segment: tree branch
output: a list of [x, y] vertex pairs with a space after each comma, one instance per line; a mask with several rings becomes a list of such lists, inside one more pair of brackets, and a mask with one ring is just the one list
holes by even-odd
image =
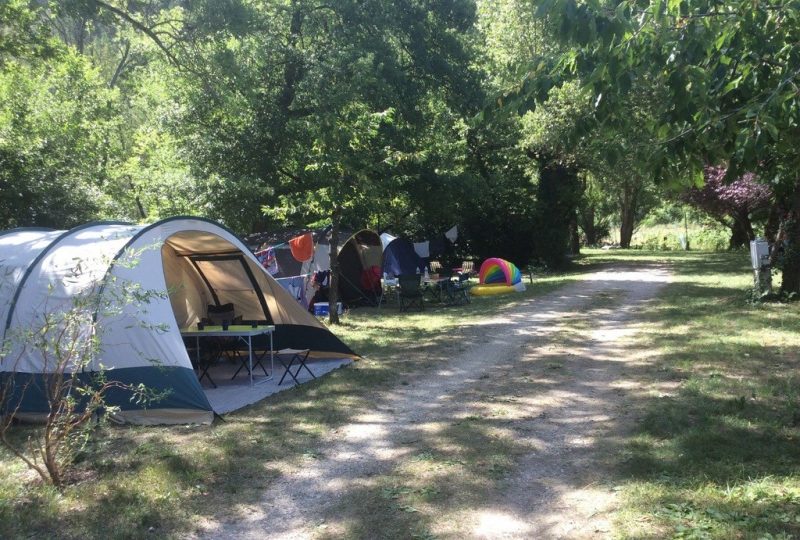
[[125, 41], [125, 48], [122, 57], [116, 69], [114, 74], [108, 84], [109, 88], [114, 88], [116, 85], [118, 79], [124, 69], [126, 63], [129, 57], [130, 48], [131, 46], [129, 41]]
[[125, 11], [101, 0], [94, 0], [96, 5], [108, 11], [127, 22], [136, 29], [142, 32], [150, 38], [162, 51], [173, 65], [177, 66], [181, 66], [177, 59], [154, 31]]

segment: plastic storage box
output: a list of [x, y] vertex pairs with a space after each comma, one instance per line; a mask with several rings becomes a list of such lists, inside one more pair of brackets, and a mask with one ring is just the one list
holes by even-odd
[[[329, 302], [316, 302], [314, 305], [314, 316], [325, 316], [329, 314]], [[343, 311], [342, 303], [337, 301], [337, 312], [341, 315]]]

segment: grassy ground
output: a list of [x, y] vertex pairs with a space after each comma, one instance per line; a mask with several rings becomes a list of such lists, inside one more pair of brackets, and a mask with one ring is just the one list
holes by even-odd
[[[648, 253], [595, 251], [582, 258], [574, 274], [539, 277], [525, 296], [542, 294], [581, 277], [582, 272], [607, 263], [670, 263], [676, 276], [659, 301], [641, 315], [647, 331], [640, 334], [640, 345], [652, 351], [652, 364], [642, 373], [641, 390], [629, 398], [637, 419], [624, 439], [609, 441], [604, 462], [610, 463], [609, 479], [623, 502], [615, 518], [618, 535], [631, 538], [785, 538], [800, 534], [800, 392], [797, 387], [800, 316], [798, 305], [752, 305], [747, 290], [751, 284], [745, 254]], [[61, 494], [38, 484], [22, 464], [0, 448], [0, 538], [58, 537], [151, 538], [190, 533], [202, 519], [245, 511], [277, 477], [313, 460], [324, 450], [324, 441], [333, 431], [369, 409], [373, 398], [466, 345], [451, 336], [482, 317], [503, 311], [520, 296], [479, 298], [469, 306], [432, 309], [424, 313], [400, 314], [392, 308], [354, 310], [336, 332], [366, 358], [353, 368], [342, 370], [238, 412], [211, 427], [180, 426], [167, 428], [104, 427], [77, 467], [74, 483]], [[427, 536], [417, 511], [451, 497], [468, 510], [471, 498], [486, 486], [476, 485], [474, 493], [454, 489], [446, 480], [462, 469], [487, 485], [503, 475], [515, 453], [515, 442], [481, 428], [487, 417], [463, 418], [449, 427], [449, 439], [465, 448], [467, 459], [456, 460], [435, 449], [419, 452], [365, 492], [363, 513], [372, 513], [389, 527], [390, 537]], [[493, 415], [511, 414], [513, 403], [488, 403]], [[337, 536], [321, 528], [320, 536]], [[27, 427], [16, 435], [25, 439]]]
[[[183, 426], [149, 428], [108, 426], [101, 429], [91, 447], [80, 458], [73, 483], [62, 494], [41, 484], [23, 465], [0, 446], [0, 538], [58, 537], [63, 538], [148, 538], [189, 533], [206, 517], [223, 517], [246, 508], [280, 474], [294, 469], [322, 452], [322, 437], [369, 409], [373, 398], [409, 374], [430, 368], [432, 362], [450, 354], [457, 345], [449, 337], [454, 328], [503, 310], [522, 298], [542, 294], [580, 276], [578, 272], [559, 276], [537, 276], [534, 285], [521, 295], [475, 298], [472, 304], [458, 307], [428, 307], [424, 313], [399, 314], [394, 307], [352, 310], [335, 332], [365, 358], [350, 369], [338, 370], [324, 378], [280, 394], [238, 412], [209, 427]], [[23, 427], [14, 435], [22, 442], [34, 428]]]
[[[629, 538], [800, 538], [800, 393], [798, 365], [800, 345], [800, 305], [750, 303], [749, 289], [752, 284], [746, 254], [679, 254], [669, 255], [676, 276], [655, 305], [641, 315], [646, 325], [639, 338], [640, 346], [651, 351], [653, 364], [644, 376], [642, 395], [635, 398], [640, 417], [630, 436], [615, 449], [617, 481], [624, 505], [616, 518], [619, 536]], [[601, 255], [595, 259], [629, 258], [631, 253]], [[652, 260], [654, 256], [645, 254], [639, 260]]]

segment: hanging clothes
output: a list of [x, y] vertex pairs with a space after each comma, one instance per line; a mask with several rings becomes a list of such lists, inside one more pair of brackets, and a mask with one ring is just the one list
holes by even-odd
[[290, 239], [289, 243], [292, 255], [298, 262], [305, 262], [310, 260], [314, 254], [314, 247], [313, 236], [311, 231], [300, 236]]
[[272, 275], [277, 275], [280, 271], [274, 249], [272, 248], [268, 248], [257, 252], [256, 251], [255, 255], [263, 267]]
[[458, 230], [457, 226], [453, 226], [453, 227], [444, 233], [446, 238], [452, 243], [456, 243], [458, 236]]
[[311, 267], [313, 271], [318, 272], [330, 270], [330, 244], [318, 244], [314, 254], [314, 259]]
[[306, 308], [308, 303], [306, 293], [306, 287], [309, 276], [298, 276], [293, 278], [292, 285], [296, 292], [296, 297], [299, 303]]
[[426, 259], [430, 257], [430, 246], [428, 241], [418, 243], [414, 243], [414, 249], [420, 258]]
[[276, 280], [278, 284], [288, 292], [297, 300], [297, 292], [293, 284], [293, 277], [287, 277], [285, 278], [277, 278]]
[[314, 283], [315, 283], [320, 287], [328, 287], [330, 282], [330, 271], [321, 271], [315, 273], [313, 279]]

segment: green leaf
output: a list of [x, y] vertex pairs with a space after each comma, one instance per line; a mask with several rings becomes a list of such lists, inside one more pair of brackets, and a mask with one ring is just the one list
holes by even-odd
[[779, 133], [777, 128], [772, 122], [765, 124], [764, 127], [768, 132], [773, 140], [773, 141], [778, 142], [779, 140]]
[[676, 15], [680, 13], [681, 4], [681, 0], [668, 0], [667, 6], [668, 10], [671, 14]]
[[659, 22], [662, 18], [662, 0], [655, 0], [652, 4], [652, 13], [654, 21]]

